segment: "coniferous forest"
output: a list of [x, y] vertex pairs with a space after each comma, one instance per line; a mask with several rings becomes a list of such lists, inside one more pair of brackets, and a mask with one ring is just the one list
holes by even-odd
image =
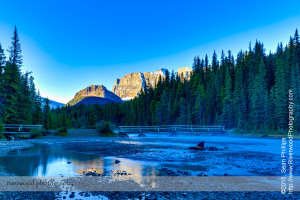
[[42, 99], [39, 93], [35, 88], [34, 79], [31, 75], [31, 72], [22, 73], [21, 69], [22, 67], [22, 52], [18, 34], [16, 27], [13, 34], [11, 45], [8, 50], [9, 55], [8, 60], [5, 54], [5, 52], [0, 42], [0, 117], [0, 123], [13, 124], [44, 124], [45, 114], [50, 112], [49, 101], [48, 99], [42, 100]]
[[97, 122], [101, 120], [109, 121], [118, 125], [166, 125], [170, 124], [195, 125], [225, 125], [226, 129], [237, 128], [245, 130], [284, 130], [288, 128], [289, 112], [289, 92], [293, 92], [294, 114], [294, 129], [299, 135], [300, 125], [300, 52], [299, 34], [297, 30], [286, 46], [279, 42], [276, 52], [267, 52], [262, 42], [258, 41], [254, 44], [249, 46], [248, 50], [239, 52], [235, 57], [230, 51], [224, 52], [219, 56], [214, 52], [211, 58], [207, 55], [203, 58], [195, 57], [193, 63], [193, 72], [188, 80], [173, 73], [167, 72], [166, 78], [160, 78], [154, 87], [147, 86], [136, 99], [118, 104], [109, 104], [104, 106], [94, 105], [66, 106], [58, 109], [50, 110], [48, 99], [42, 106], [42, 99], [36, 91], [32, 77], [29, 72], [21, 73], [22, 60], [21, 51], [17, 30], [15, 30], [12, 40], [12, 44], [9, 50], [9, 59], [7, 60], [3, 50], [0, 45], [0, 59], [1, 87], [0, 110], [3, 122], [7, 123], [28, 124], [44, 124], [46, 129], [53, 129], [61, 127], [76, 128], [93, 128]]

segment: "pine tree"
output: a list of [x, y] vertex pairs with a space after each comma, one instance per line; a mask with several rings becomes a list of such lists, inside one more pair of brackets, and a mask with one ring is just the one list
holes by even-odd
[[257, 129], [261, 127], [265, 121], [267, 117], [267, 113], [265, 113], [264, 106], [264, 102], [267, 97], [265, 97], [267, 89], [266, 86], [266, 72], [265, 65], [263, 59], [264, 58], [261, 58], [258, 72], [252, 84], [254, 84], [253, 85], [250, 92], [250, 120], [252, 126]]
[[89, 119], [89, 126], [90, 128], [94, 128], [96, 123], [96, 118], [94, 112], [92, 112], [94, 111], [90, 112]]
[[194, 110], [194, 117], [196, 122], [194, 123], [201, 125], [203, 124], [202, 120], [204, 112], [204, 106], [205, 94], [204, 85], [199, 83], [197, 89], [196, 94], [196, 98]]
[[269, 128], [273, 130], [275, 130], [277, 127], [276, 126], [275, 109], [275, 91], [273, 86], [270, 90], [268, 105], [269, 115]]
[[293, 105], [294, 113], [294, 127], [298, 134], [299, 136], [300, 130], [300, 68], [298, 64], [292, 68], [291, 77], [291, 88], [293, 92], [293, 99], [294, 107]]
[[5, 70], [3, 76], [3, 81], [4, 101], [3, 100], [4, 108], [4, 121], [7, 123], [14, 124], [18, 123], [18, 121], [15, 117], [17, 113], [17, 109], [16, 105], [17, 99], [19, 92], [20, 82], [21, 76], [20, 71], [18, 66], [14, 63], [7, 62], [5, 68]]
[[[0, 82], [1, 80], [1, 78], [3, 74], [5, 66], [6, 58], [3, 48], [2, 47], [0, 42]], [[0, 83], [1, 85], [1, 82]]]
[[222, 117], [224, 124], [226, 127], [227, 128], [231, 128], [233, 123], [233, 119], [232, 106], [232, 80], [230, 74], [229, 69], [228, 67], [226, 71], [225, 82], [225, 89], [226, 95], [224, 100], [223, 107]]
[[33, 106], [32, 123], [35, 124], [42, 124], [43, 122], [42, 104], [42, 100], [39, 92], [38, 90], [37, 96], [36, 94]]
[[67, 126], [67, 119], [66, 112], [63, 110], [61, 117], [60, 123], [60, 127], [66, 128]]
[[0, 119], [1, 121], [4, 115], [4, 105], [3, 103], [6, 91], [4, 89], [3, 80], [4, 82], [3, 75], [5, 66], [6, 58], [5, 54], [4, 53], [4, 49], [3, 51], [2, 47], [0, 42]]
[[16, 106], [17, 112], [15, 117], [18, 122], [18, 124], [31, 124], [32, 122], [32, 117], [31, 112], [33, 105], [33, 100], [32, 102], [30, 98], [27, 97], [30, 97], [29, 75], [31, 73], [26, 72], [25, 74], [21, 76], [21, 78], [18, 95], [17, 97]]
[[21, 51], [22, 53], [21, 46], [19, 40], [18, 32], [16, 26], [14, 32], [12, 39], [11, 37], [12, 41], [12, 42], [10, 47], [8, 51], [10, 53], [9, 60], [10, 63], [14, 63], [16, 66], [20, 67], [22, 64], [22, 58]]
[[217, 59], [217, 55], [215, 51], [214, 51], [212, 59], [212, 69], [213, 73], [216, 73], [219, 66], [218, 60]]
[[287, 92], [287, 88], [285, 76], [284, 64], [282, 59], [278, 59], [277, 64], [275, 75], [275, 118], [277, 123], [277, 127], [281, 130], [283, 130], [287, 125], [287, 120], [288, 112], [287, 107], [288, 109]]
[[43, 121], [44, 127], [46, 130], [50, 129], [51, 125], [51, 121], [50, 106], [50, 100], [48, 98], [44, 98], [43, 116]]
[[181, 97], [179, 101], [180, 109], [180, 115], [178, 119], [178, 123], [182, 125], [186, 125], [187, 121], [187, 108], [186, 101], [184, 97]]
[[24, 116], [20, 116], [21, 104], [22, 103], [17, 101], [21, 99], [21, 83], [22, 79], [21, 74], [20, 67], [22, 63], [21, 46], [19, 42], [19, 38], [18, 33], [16, 27], [12, 38], [12, 42], [10, 47], [8, 51], [10, 52], [9, 62], [6, 63], [5, 69], [3, 75], [3, 89], [4, 103], [3, 101], [4, 107], [4, 121], [7, 123], [20, 123], [20, 117]]
[[300, 63], [300, 42], [299, 37], [298, 30], [296, 29], [294, 37], [295, 51], [296, 61], [299, 65]]
[[5, 139], [5, 136], [3, 135], [4, 129], [3, 122], [2, 124], [2, 119], [0, 119], [0, 139]]
[[155, 108], [155, 119], [154, 117], [155, 121], [155, 125], [162, 125], [163, 123], [163, 116], [162, 109], [162, 105], [160, 101], [158, 101], [157, 103], [156, 101]]

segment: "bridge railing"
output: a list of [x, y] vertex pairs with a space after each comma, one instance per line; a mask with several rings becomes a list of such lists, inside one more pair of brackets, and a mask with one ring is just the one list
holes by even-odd
[[138, 132], [183, 132], [225, 132], [225, 126], [209, 126], [191, 125], [163, 125], [159, 126], [119, 126], [119, 129], [121, 133]]
[[30, 130], [35, 129], [41, 130], [43, 126], [44, 125], [32, 125], [16, 124], [3, 124], [4, 126], [4, 132], [2, 133], [8, 134], [6, 133], [13, 134], [23, 134], [30, 133]]

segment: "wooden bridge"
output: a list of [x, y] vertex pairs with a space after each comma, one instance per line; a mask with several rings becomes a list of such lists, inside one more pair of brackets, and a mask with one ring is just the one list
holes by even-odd
[[43, 126], [44, 125], [32, 125], [16, 124], [4, 124], [4, 132], [2, 133], [7, 134], [22, 134], [31, 133], [29, 132], [33, 129], [36, 129], [41, 130]]
[[133, 133], [152, 132], [225, 132], [225, 126], [211, 126], [191, 125], [162, 125], [160, 126], [119, 126], [120, 133]]

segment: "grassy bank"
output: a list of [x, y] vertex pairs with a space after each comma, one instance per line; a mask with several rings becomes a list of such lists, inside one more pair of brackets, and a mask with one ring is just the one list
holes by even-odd
[[[287, 137], [287, 130], [283, 131], [277, 130], [247, 130], [239, 129], [235, 128], [237, 129], [232, 129], [227, 131], [230, 135], [245, 136], [262, 137], [278, 138]], [[295, 133], [294, 132], [293, 137], [296, 139], [300, 139], [300, 136]]]

